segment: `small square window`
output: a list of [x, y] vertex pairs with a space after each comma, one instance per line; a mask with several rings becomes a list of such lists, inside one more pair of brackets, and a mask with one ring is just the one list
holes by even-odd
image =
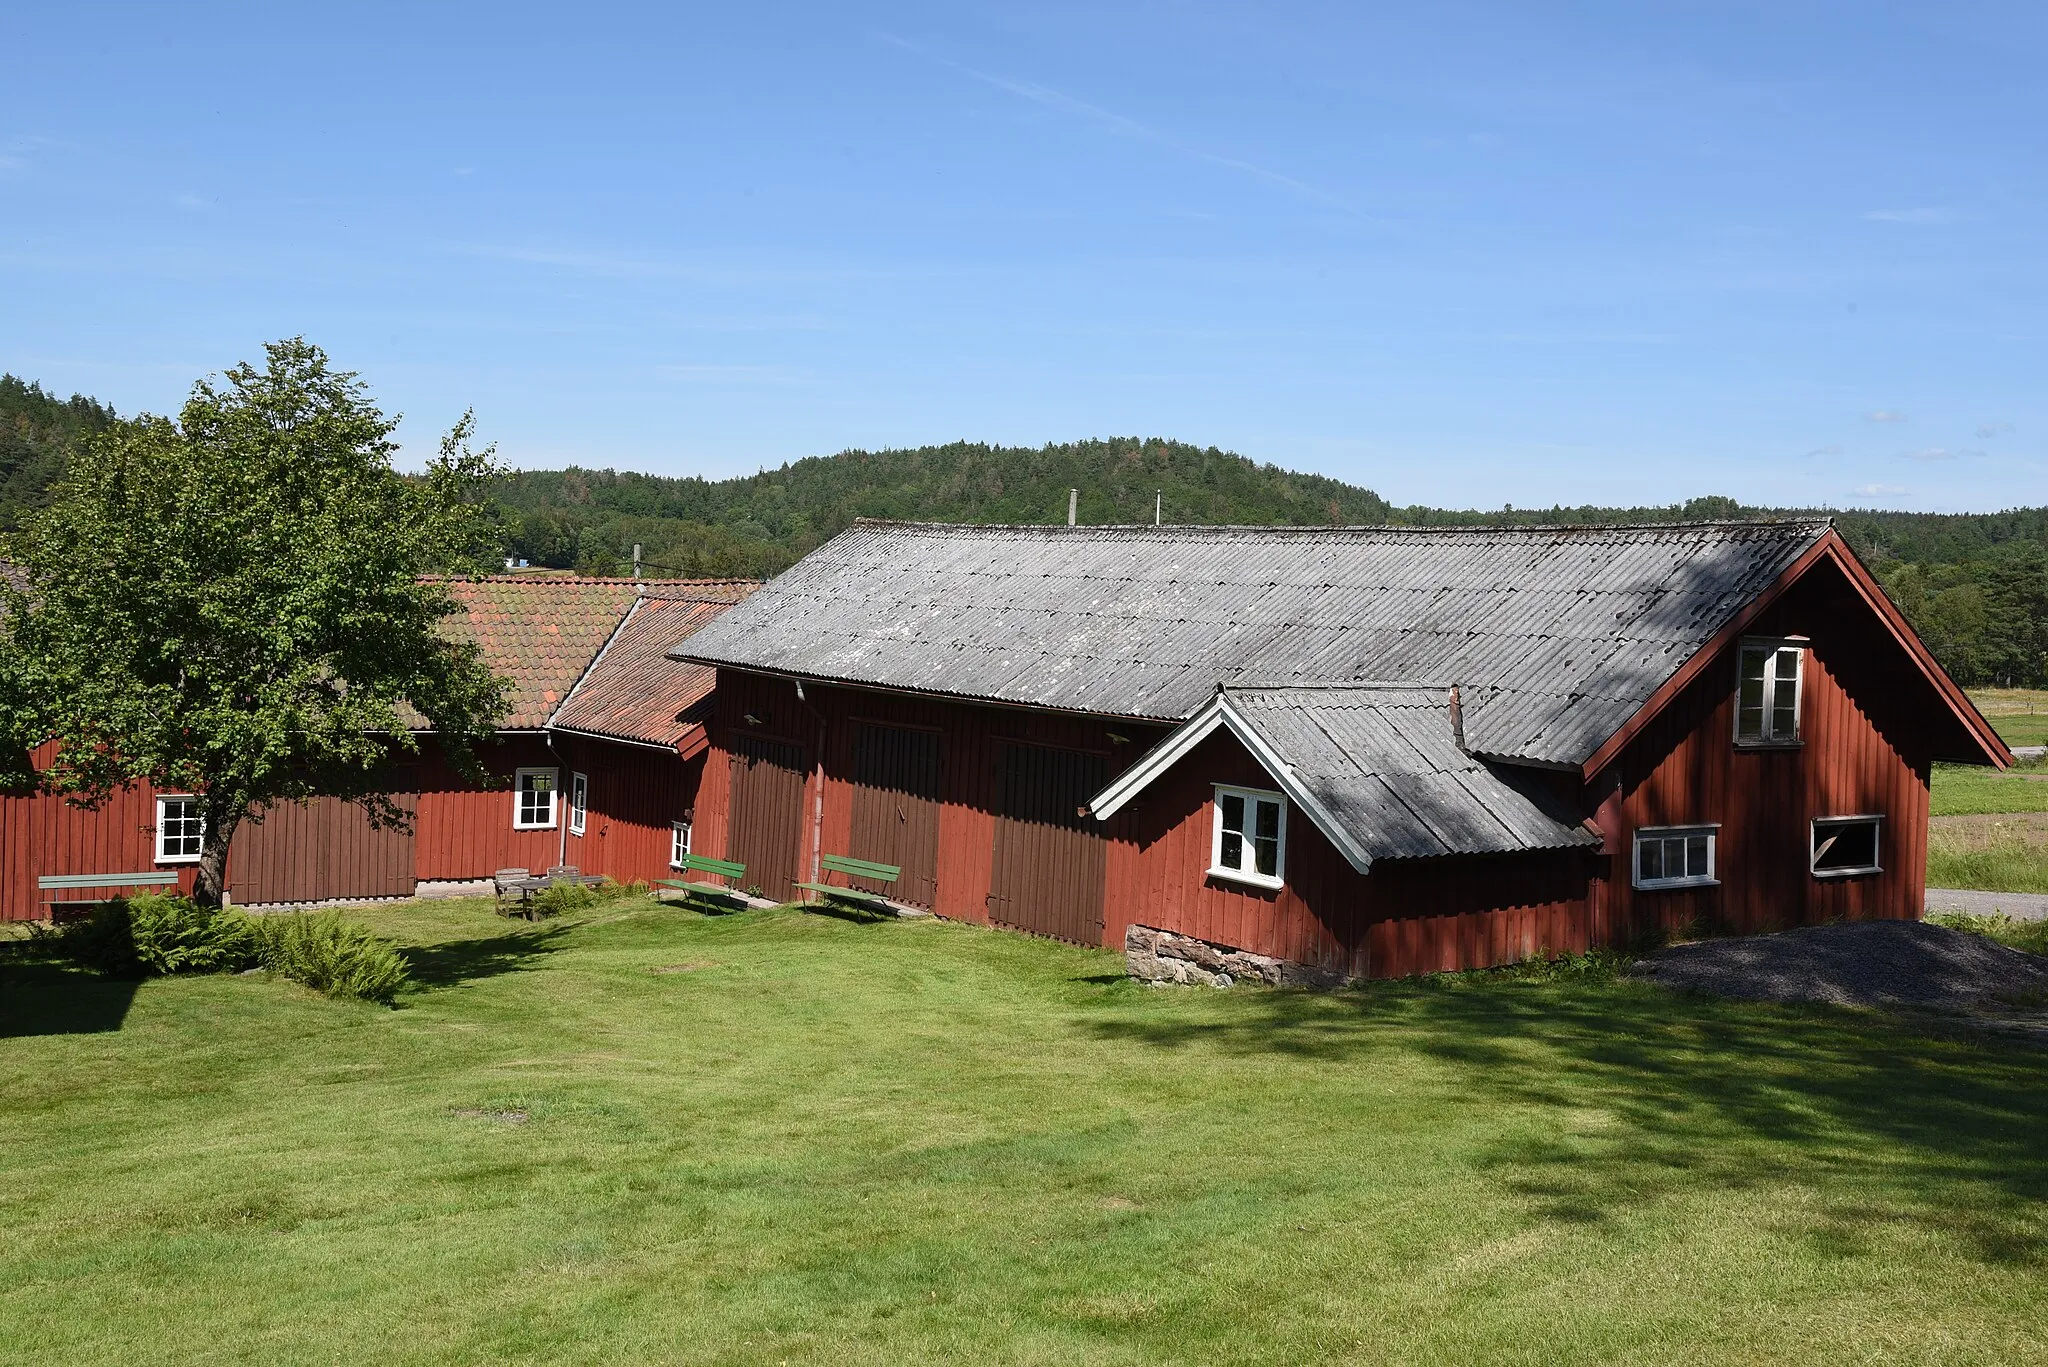
[[1812, 823], [1811, 870], [1816, 878], [1844, 877], [1882, 872], [1880, 857], [1882, 817], [1875, 815], [1817, 819]]
[[195, 862], [201, 859], [205, 825], [196, 798], [189, 796], [164, 796], [156, 799], [156, 863]]
[[1216, 788], [1213, 822], [1211, 875], [1272, 887], [1283, 885], [1286, 800], [1277, 793], [1220, 786]]
[[573, 773], [570, 793], [569, 814], [569, 832], [580, 837], [585, 834], [587, 821], [588, 787], [588, 777], [581, 773]]
[[1736, 709], [1736, 743], [1761, 746], [1797, 744], [1800, 740], [1800, 720], [1804, 649], [1799, 642], [1753, 640], [1742, 643]]
[[551, 767], [516, 770], [514, 792], [514, 829], [533, 829], [552, 828], [556, 822], [558, 771]]
[[686, 860], [690, 852], [691, 823], [687, 821], [672, 822], [670, 867], [677, 869], [685, 867]]
[[1717, 883], [1716, 868], [1717, 828], [1709, 826], [1644, 828], [1635, 833], [1633, 886], [1639, 889], [1653, 889], [1713, 885]]

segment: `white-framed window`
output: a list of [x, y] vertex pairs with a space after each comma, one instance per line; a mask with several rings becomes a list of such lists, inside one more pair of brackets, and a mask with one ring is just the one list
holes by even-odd
[[1718, 882], [1716, 868], [1717, 827], [1712, 825], [1642, 828], [1635, 831], [1632, 885], [1640, 890], [1714, 885]]
[[556, 806], [558, 794], [558, 770], [553, 768], [521, 768], [515, 772], [513, 821], [514, 829], [535, 829], [552, 828], [556, 823]]
[[671, 838], [671, 850], [669, 864], [670, 868], [679, 869], [685, 867], [685, 862], [690, 852], [691, 826], [690, 821], [677, 821], [672, 823]]
[[1268, 887], [1282, 887], [1285, 867], [1286, 801], [1280, 793], [1219, 785], [1215, 787], [1210, 875]]
[[1834, 878], [1882, 872], [1881, 859], [1882, 815], [1860, 815], [1843, 817], [1815, 819], [1812, 823], [1811, 846], [1811, 871], [1816, 878]]
[[155, 858], [158, 863], [196, 862], [201, 858], [205, 824], [197, 799], [189, 795], [167, 795], [156, 798], [156, 842]]
[[588, 799], [588, 778], [584, 773], [572, 773], [569, 806], [569, 833], [582, 837], [586, 831]]
[[1737, 698], [1735, 738], [1739, 745], [1791, 745], [1800, 742], [1800, 721], [1805, 645], [1800, 641], [1750, 639], [1741, 643]]

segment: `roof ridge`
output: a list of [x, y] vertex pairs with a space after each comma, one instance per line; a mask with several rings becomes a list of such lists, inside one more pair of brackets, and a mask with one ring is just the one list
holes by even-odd
[[1409, 524], [1383, 523], [1319, 525], [1297, 524], [1111, 524], [961, 523], [928, 522], [900, 519], [856, 518], [851, 529], [896, 530], [940, 532], [1025, 532], [1053, 536], [1082, 535], [1112, 532], [1169, 536], [1248, 532], [1282, 535], [1325, 535], [1343, 533], [1389, 533], [1407, 535], [1525, 535], [1562, 533], [1592, 535], [1615, 532], [1658, 531], [1750, 530], [1791, 532], [1833, 528], [1833, 515], [1798, 518], [1680, 520], [1667, 522], [1483, 524]]
[[711, 585], [744, 584], [761, 582], [750, 578], [718, 579], [640, 579], [615, 576], [583, 576], [563, 574], [497, 574], [474, 575], [422, 575], [421, 579], [428, 582], [449, 583], [475, 583], [482, 582], [556, 585], [655, 586], [680, 586], [699, 587]]

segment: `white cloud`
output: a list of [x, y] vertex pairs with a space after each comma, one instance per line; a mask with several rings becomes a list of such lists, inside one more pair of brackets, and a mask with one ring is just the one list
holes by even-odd
[[1844, 454], [1844, 446], [1832, 443], [1814, 449], [1806, 453], [1808, 457], [1837, 456]]
[[1900, 459], [1926, 463], [1951, 461], [1961, 458], [1982, 458], [1985, 453], [1980, 450], [1962, 449], [1952, 450], [1944, 448], [1924, 448], [1920, 450], [1900, 453]]
[[1964, 216], [1956, 209], [1940, 207], [1919, 207], [1906, 209], [1884, 209], [1867, 211], [1862, 216], [1865, 220], [1925, 226], [1938, 226], [1961, 222]]
[[1909, 415], [1901, 411], [1884, 409], [1877, 409], [1863, 415], [1867, 421], [1878, 423], [1901, 423], [1909, 421]]
[[1977, 428], [1975, 435], [1982, 440], [2012, 433], [2015, 429], [2011, 423], [2005, 422], [1988, 422], [1980, 424]]
[[1896, 497], [1910, 494], [1911, 490], [1906, 487], [1873, 483], [1857, 486], [1851, 491], [1859, 496], [1872, 497]]

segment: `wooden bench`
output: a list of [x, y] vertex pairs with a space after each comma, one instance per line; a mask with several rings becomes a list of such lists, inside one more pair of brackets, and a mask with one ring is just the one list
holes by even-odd
[[[104, 888], [117, 889], [139, 888], [176, 890], [180, 878], [179, 874], [153, 871], [144, 873], [42, 875], [37, 880], [39, 892], [49, 892]], [[118, 893], [110, 893], [105, 896], [80, 898], [44, 897], [40, 899], [53, 922], [78, 919], [90, 914], [92, 908]]]
[[656, 886], [679, 890], [689, 896], [708, 899], [729, 904], [746, 905], [745, 894], [732, 885], [745, 876], [746, 866], [742, 863], [692, 854], [684, 857], [682, 867], [687, 872], [723, 877], [728, 880], [727, 884], [671, 879], [657, 880]]
[[[874, 913], [893, 916], [899, 913], [897, 907], [884, 897], [859, 889], [826, 883], [797, 882], [794, 886], [818, 893], [831, 902], [852, 906]], [[819, 860], [824, 877], [836, 873], [849, 878], [857, 877], [890, 884], [896, 883], [901, 874], [901, 867], [839, 855], [825, 855]]]

